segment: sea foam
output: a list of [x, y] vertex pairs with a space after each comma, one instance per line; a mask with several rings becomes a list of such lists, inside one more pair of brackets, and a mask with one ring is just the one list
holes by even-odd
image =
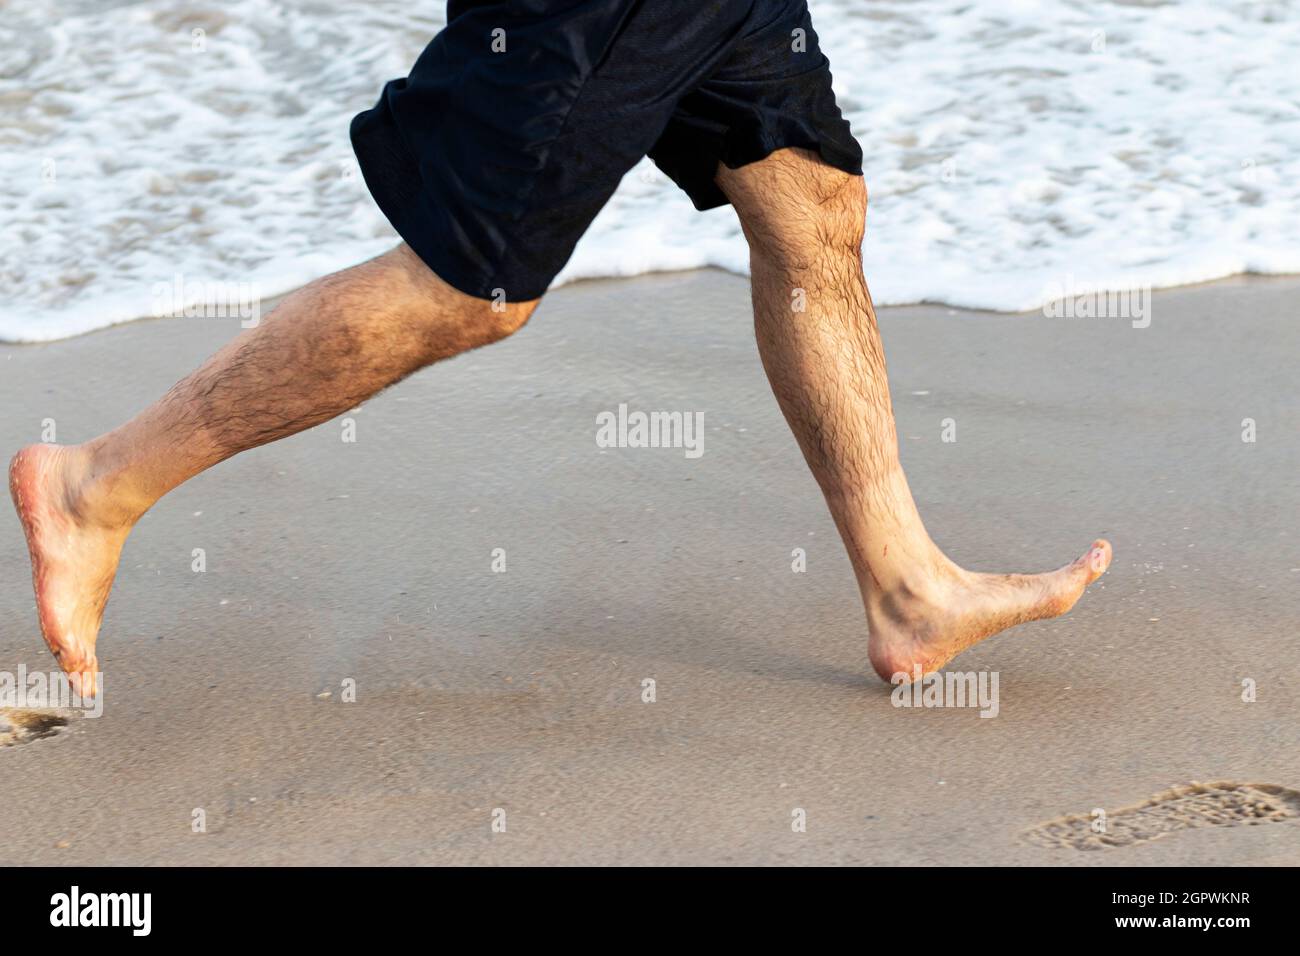
[[[1179, 3], [927, 0], [811, 0], [814, 22], [832, 64], [838, 97], [864, 149], [871, 204], [864, 262], [878, 304], [930, 301], [1001, 310], [1037, 309], [1062, 283], [1094, 287], [1170, 286], [1243, 272], [1300, 273], [1300, 5], [1290, 0], [1189, 0]], [[404, 74], [441, 22], [440, 4], [401, 0], [195, 3], [176, 0], [14, 0], [0, 27], [0, 341], [49, 341], [151, 314], [156, 288], [179, 280], [252, 285], [270, 296], [388, 249], [394, 234], [369, 198], [351, 155], [346, 129], [352, 114], [371, 105], [384, 81]], [[648, 160], [631, 170], [556, 282], [713, 265], [743, 273], [748, 255], [733, 213], [728, 208], [700, 214]]]

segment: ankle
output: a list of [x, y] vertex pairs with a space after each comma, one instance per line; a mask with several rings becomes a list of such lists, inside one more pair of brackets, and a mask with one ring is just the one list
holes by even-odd
[[60, 447], [60, 470], [62, 481], [63, 506], [83, 526], [96, 527], [106, 531], [129, 531], [149, 507], [133, 495], [122, 476], [106, 465], [95, 441], [83, 445]]
[[870, 560], [863, 589], [868, 609], [897, 613], [908, 608], [922, 608], [943, 605], [955, 586], [961, 584], [967, 572], [951, 561], [928, 537], [910, 542], [896, 541], [881, 547]]

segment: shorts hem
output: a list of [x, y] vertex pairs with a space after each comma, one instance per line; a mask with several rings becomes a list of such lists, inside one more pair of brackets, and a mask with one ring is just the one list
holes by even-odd
[[[710, 154], [710, 169], [716, 171], [718, 164], [725, 165], [728, 169], [735, 170], [765, 159], [778, 150], [789, 148], [800, 148], [816, 152], [824, 163], [851, 175], [863, 176], [862, 155], [859, 150], [850, 150], [825, 138], [793, 136], [748, 145], [730, 150], [720, 149]], [[722, 191], [711, 172], [707, 180], [702, 177], [675, 178], [678, 185], [688, 196], [699, 212], [730, 205], [730, 201]]]

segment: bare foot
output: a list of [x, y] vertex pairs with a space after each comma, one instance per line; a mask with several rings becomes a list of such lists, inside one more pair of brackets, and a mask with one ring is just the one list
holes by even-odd
[[9, 474], [10, 492], [25, 531], [32, 562], [34, 587], [40, 626], [45, 639], [75, 690], [85, 697], [95, 696], [98, 664], [95, 652], [96, 640], [122, 548], [131, 527], [108, 527], [92, 519], [83, 492], [85, 464], [77, 449], [38, 444], [21, 450], [11, 461]]
[[913, 679], [919, 667], [920, 676], [936, 671], [961, 651], [1013, 625], [1062, 615], [1072, 608], [1088, 585], [1101, 576], [1110, 564], [1112, 553], [1109, 542], [1098, 539], [1082, 557], [1055, 571], [1034, 575], [970, 573], [948, 562], [944, 571], [934, 578], [889, 593], [873, 590], [868, 600], [869, 656], [876, 673], [887, 681], [900, 672]]

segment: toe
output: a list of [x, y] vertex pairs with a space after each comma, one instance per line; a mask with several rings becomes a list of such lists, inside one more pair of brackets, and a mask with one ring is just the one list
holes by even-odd
[[1040, 615], [1045, 618], [1058, 616], [1070, 610], [1082, 595], [1085, 588], [1099, 578], [1109, 566], [1112, 555], [1111, 545], [1103, 539], [1097, 539], [1086, 552], [1073, 562], [1057, 572], [1042, 576], [1046, 584], [1044, 599], [1040, 609]]
[[92, 654], [89, 659], [85, 660], [74, 669], [67, 670], [68, 680], [73, 690], [84, 699], [95, 697], [97, 692], [96, 676], [97, 672], [97, 661]]
[[69, 683], [84, 697], [94, 697], [97, 689], [98, 662], [94, 642], [86, 643], [70, 634], [62, 645], [54, 648], [56, 659], [61, 669], [68, 675]]
[[1112, 549], [1110, 543], [1103, 539], [1095, 540], [1088, 551], [1074, 563], [1087, 571], [1085, 584], [1090, 584], [1096, 580], [1107, 570], [1112, 559]]

